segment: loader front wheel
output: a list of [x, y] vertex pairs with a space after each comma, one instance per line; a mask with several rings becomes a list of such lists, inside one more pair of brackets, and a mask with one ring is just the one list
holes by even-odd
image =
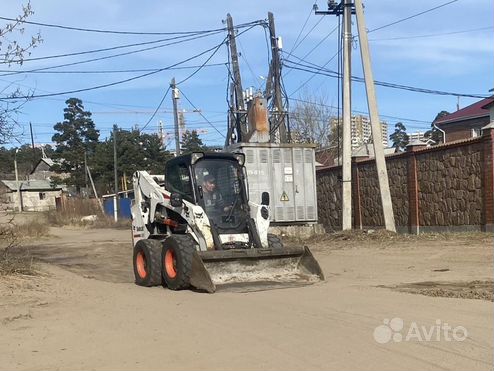
[[269, 248], [283, 248], [284, 246], [280, 238], [277, 236], [273, 234], [268, 234], [267, 238], [268, 240], [268, 244]]
[[192, 271], [192, 264], [193, 254], [195, 253], [197, 244], [191, 236], [187, 235], [172, 235], [165, 240], [163, 244], [164, 246], [162, 253], [163, 280], [168, 288], [174, 290], [186, 289], [190, 287], [190, 279]]
[[135, 284], [148, 287], [160, 285], [162, 283], [161, 270], [161, 259], [162, 245], [160, 241], [149, 239], [144, 239], [138, 241], [134, 247], [133, 258], [134, 273], [135, 277]]

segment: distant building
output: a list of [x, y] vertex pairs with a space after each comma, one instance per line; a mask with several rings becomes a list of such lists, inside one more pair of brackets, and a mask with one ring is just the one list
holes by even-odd
[[[63, 185], [54, 185], [52, 186], [48, 180], [30, 180], [26, 181], [19, 181], [21, 210], [24, 211], [45, 211], [56, 208], [57, 202], [62, 196]], [[2, 200], [2, 202], [8, 210], [17, 210], [19, 206], [18, 186], [16, 181], [6, 180], [2, 180], [0, 183], [0, 193]]]
[[[316, 166], [327, 166], [342, 165], [342, 159], [341, 152], [339, 159], [335, 148], [323, 148], [316, 150], [315, 154], [316, 162], [317, 162]], [[352, 158], [363, 160], [375, 157], [374, 154], [374, 149], [372, 143], [367, 143], [352, 149]], [[395, 149], [392, 147], [384, 147], [384, 155], [389, 155], [394, 153]]]
[[425, 137], [425, 132], [421, 132], [419, 131], [420, 132], [416, 132], [408, 134], [409, 142], [416, 141], [422, 141], [424, 142], [428, 140]]
[[[372, 138], [371, 123], [369, 118], [365, 116], [361, 115], [356, 115], [351, 117], [351, 141], [352, 149], [358, 148], [365, 144], [372, 142]], [[388, 126], [386, 122], [382, 121], [381, 122], [382, 140], [384, 147], [388, 147]], [[342, 123], [342, 118], [332, 118], [330, 122], [332, 126]], [[340, 131], [342, 128], [340, 125]]]
[[482, 127], [486, 126], [490, 121], [490, 108], [494, 102], [494, 96], [491, 96], [450, 114], [442, 117], [434, 121], [435, 125], [445, 132], [445, 139], [446, 143], [453, 141], [474, 138], [480, 136], [482, 132]]
[[54, 160], [45, 157], [40, 159], [30, 174], [28, 178], [35, 180], [50, 180], [54, 176], [64, 179], [68, 177], [70, 174], [62, 173], [58, 173], [53, 170], [53, 168], [56, 163]]

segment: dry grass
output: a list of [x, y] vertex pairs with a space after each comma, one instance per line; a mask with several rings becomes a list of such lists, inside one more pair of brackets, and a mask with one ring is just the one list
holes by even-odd
[[27, 275], [35, 275], [37, 272], [36, 265], [32, 256], [30, 252], [27, 248], [20, 246], [11, 246], [0, 251], [0, 276], [12, 275], [16, 274]]
[[308, 239], [287, 238], [283, 238], [284, 242], [288, 244], [301, 244], [308, 245], [316, 249], [340, 249], [358, 247], [387, 248], [406, 246], [413, 244], [419, 245], [429, 242], [444, 242], [446, 244], [451, 241], [468, 244], [477, 243], [488, 246], [493, 244], [493, 237], [491, 233], [479, 232], [461, 232], [439, 233], [423, 233], [419, 235], [401, 234], [391, 232], [381, 229], [375, 230], [359, 230], [343, 231], [314, 236]]
[[48, 235], [49, 228], [47, 224], [39, 221], [33, 221], [22, 224], [15, 224], [12, 218], [4, 223], [0, 223], [0, 276], [16, 274], [31, 275], [36, 274], [36, 269], [30, 251], [26, 248], [20, 245], [20, 241], [30, 238], [37, 238]]
[[97, 215], [101, 216], [101, 212], [96, 201], [91, 199], [71, 198], [64, 201], [62, 209], [58, 210], [52, 210], [46, 213], [46, 218], [49, 224], [53, 226], [75, 225], [82, 226], [89, 223], [81, 221], [82, 216]]
[[406, 234], [400, 234], [381, 229], [377, 230], [355, 230], [338, 232], [325, 234], [321, 236], [315, 236], [311, 238], [311, 241], [317, 242], [324, 241], [383, 241], [404, 241], [408, 242], [419, 241], [433, 241], [442, 240], [446, 241], [451, 240], [472, 240], [481, 242], [493, 240], [492, 234], [483, 232], [459, 232], [437, 233], [423, 233], [418, 235]]
[[486, 281], [478, 281], [458, 282], [438, 282], [432, 281], [403, 284], [396, 286], [390, 287], [399, 291], [436, 297], [464, 298], [471, 299], [478, 299], [490, 301], [494, 301], [494, 283], [492, 280]]
[[[46, 218], [50, 226], [64, 226], [68, 225], [92, 228], [110, 228], [125, 229], [130, 228], [131, 222], [128, 220], [120, 220], [116, 223], [112, 218], [102, 214], [98, 204], [95, 199], [84, 199], [75, 198], [66, 200], [62, 209], [60, 210], [52, 210], [46, 213]], [[96, 216], [95, 220], [82, 220], [82, 218], [89, 216]]]
[[33, 238], [37, 238], [49, 235], [49, 226], [47, 222], [43, 220], [43, 221], [34, 220], [26, 223], [20, 224], [14, 224], [12, 227], [12, 233], [20, 239]]

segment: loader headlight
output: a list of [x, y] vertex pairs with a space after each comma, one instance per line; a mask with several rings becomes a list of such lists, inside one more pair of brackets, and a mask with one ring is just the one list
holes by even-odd
[[266, 221], [269, 217], [269, 212], [267, 207], [262, 207], [261, 210], [261, 215]]

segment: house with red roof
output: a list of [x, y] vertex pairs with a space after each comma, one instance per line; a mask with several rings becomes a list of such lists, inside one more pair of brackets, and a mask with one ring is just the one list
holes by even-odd
[[[445, 133], [445, 138], [446, 144], [453, 141], [469, 139], [480, 136], [484, 126], [488, 125], [491, 120], [494, 120], [494, 109], [493, 111], [494, 96], [491, 96], [450, 114], [444, 116], [434, 121], [434, 124]], [[492, 111], [493, 117], [490, 117], [490, 111]]]

